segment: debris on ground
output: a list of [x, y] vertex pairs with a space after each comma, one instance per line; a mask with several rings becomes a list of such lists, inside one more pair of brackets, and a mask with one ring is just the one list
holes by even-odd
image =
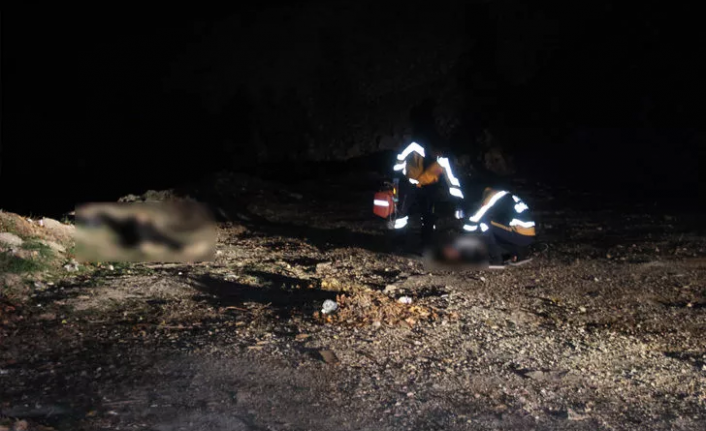
[[[38, 222], [0, 211], [0, 229], [24, 240], [22, 246], [4, 247], [0, 255], [16, 271], [0, 273], [0, 426], [12, 430], [18, 420], [28, 420], [29, 429], [67, 429], [313, 429], [623, 429], [627, 430], [702, 429], [706, 419], [706, 293], [703, 282], [706, 269], [706, 234], [697, 228], [702, 217], [685, 213], [669, 221], [638, 209], [593, 208], [601, 199], [581, 196], [578, 203], [553, 197], [538, 187], [535, 197], [541, 239], [529, 264], [500, 271], [427, 271], [421, 263], [397, 254], [388, 244], [385, 230], [369, 216], [369, 192], [353, 192], [348, 182], [273, 184], [250, 176], [223, 176], [212, 189], [230, 220], [219, 224], [218, 255], [214, 261], [188, 264], [95, 264], [73, 269], [71, 246]], [[326, 300], [338, 304], [334, 313], [321, 313]], [[585, 198], [591, 202], [590, 211], [578, 206]], [[65, 253], [38, 239], [66, 247]], [[55, 258], [40, 266], [47, 252]], [[400, 303], [398, 298], [413, 298], [412, 303]]]
[[340, 362], [340, 361], [336, 354], [331, 350], [324, 349], [319, 351], [319, 354], [324, 362], [330, 364], [336, 364]]
[[79, 271], [80, 267], [78, 263], [75, 259], [71, 259], [70, 263], [65, 264], [63, 268], [67, 271], [72, 272], [74, 272]]
[[397, 301], [402, 304], [412, 304], [412, 298], [408, 296], [401, 296], [403, 297], [399, 297]]
[[437, 319], [440, 315], [435, 311], [423, 306], [416, 306], [408, 307], [406, 303], [401, 303], [378, 291], [370, 290], [364, 290], [346, 294], [340, 294], [335, 298], [338, 305], [338, 312], [334, 315], [323, 315], [318, 312], [314, 314], [315, 319], [321, 323], [335, 324], [361, 327], [375, 324], [377, 322], [391, 326], [400, 325], [412, 327], [418, 322], [424, 322]]
[[325, 314], [329, 314], [333, 312], [338, 308], [338, 304], [334, 301], [330, 300], [327, 300], [323, 302], [321, 313]]

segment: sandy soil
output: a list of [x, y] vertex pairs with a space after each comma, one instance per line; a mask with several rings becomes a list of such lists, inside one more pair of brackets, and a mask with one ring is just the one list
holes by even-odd
[[[158, 264], [102, 266], [85, 272], [65, 274], [52, 285], [35, 285], [27, 304], [3, 304], [0, 326], [0, 429], [121, 430], [700, 430], [706, 427], [706, 234], [692, 226], [698, 217], [685, 213], [666, 214], [643, 208], [527, 185], [520, 190], [537, 214], [540, 238], [531, 264], [502, 271], [431, 272], [419, 261], [394, 253], [380, 223], [371, 215], [370, 190], [344, 176], [327, 184], [280, 185], [256, 180], [223, 180], [209, 195], [233, 221], [220, 225], [216, 261], [198, 264]], [[318, 313], [324, 300], [338, 298], [341, 309], [327, 318]], [[413, 304], [399, 304], [397, 297], [410, 295]]]

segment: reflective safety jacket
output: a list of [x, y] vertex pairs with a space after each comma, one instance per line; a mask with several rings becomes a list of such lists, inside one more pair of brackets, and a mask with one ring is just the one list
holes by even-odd
[[481, 206], [474, 215], [470, 217], [464, 227], [464, 231], [474, 232], [479, 229], [483, 232], [487, 231], [490, 225], [512, 232], [527, 236], [536, 236], [535, 224], [528, 206], [517, 196], [505, 191], [487, 189]]
[[412, 184], [421, 187], [438, 182], [440, 177], [443, 176], [448, 187], [450, 195], [459, 199], [463, 199], [460, 182], [452, 172], [449, 159], [445, 157], [428, 157], [424, 148], [416, 142], [411, 142], [397, 157], [393, 170], [397, 172], [401, 172], [408, 180]]

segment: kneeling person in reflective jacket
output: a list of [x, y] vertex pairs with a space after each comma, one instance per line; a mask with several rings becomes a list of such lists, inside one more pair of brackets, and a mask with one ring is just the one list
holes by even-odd
[[526, 260], [528, 248], [535, 240], [535, 226], [530, 209], [519, 197], [505, 190], [497, 190], [486, 187], [480, 208], [469, 218], [464, 226], [464, 230], [468, 232], [479, 232], [484, 235], [489, 251], [490, 265], [503, 265], [503, 254], [509, 254], [511, 263], [519, 263]]

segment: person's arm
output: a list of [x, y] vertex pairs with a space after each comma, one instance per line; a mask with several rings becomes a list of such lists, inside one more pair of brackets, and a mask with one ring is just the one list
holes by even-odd
[[443, 175], [449, 189], [449, 192], [451, 196], [462, 201], [464, 198], [461, 188], [460, 180], [453, 174], [449, 159], [445, 157], [438, 157], [437, 162], [443, 169]]
[[526, 204], [522, 199], [515, 195], [512, 196], [513, 201], [513, 205], [512, 218], [509, 223], [509, 224], [515, 231], [533, 229], [535, 225], [531, 212]]
[[443, 176], [446, 182], [450, 194], [455, 205], [455, 210], [454, 214], [456, 219], [463, 219], [465, 216], [463, 208], [464, 202], [464, 196], [461, 190], [460, 180], [453, 173], [449, 159], [445, 157], [437, 157], [437, 163], [443, 168]]

